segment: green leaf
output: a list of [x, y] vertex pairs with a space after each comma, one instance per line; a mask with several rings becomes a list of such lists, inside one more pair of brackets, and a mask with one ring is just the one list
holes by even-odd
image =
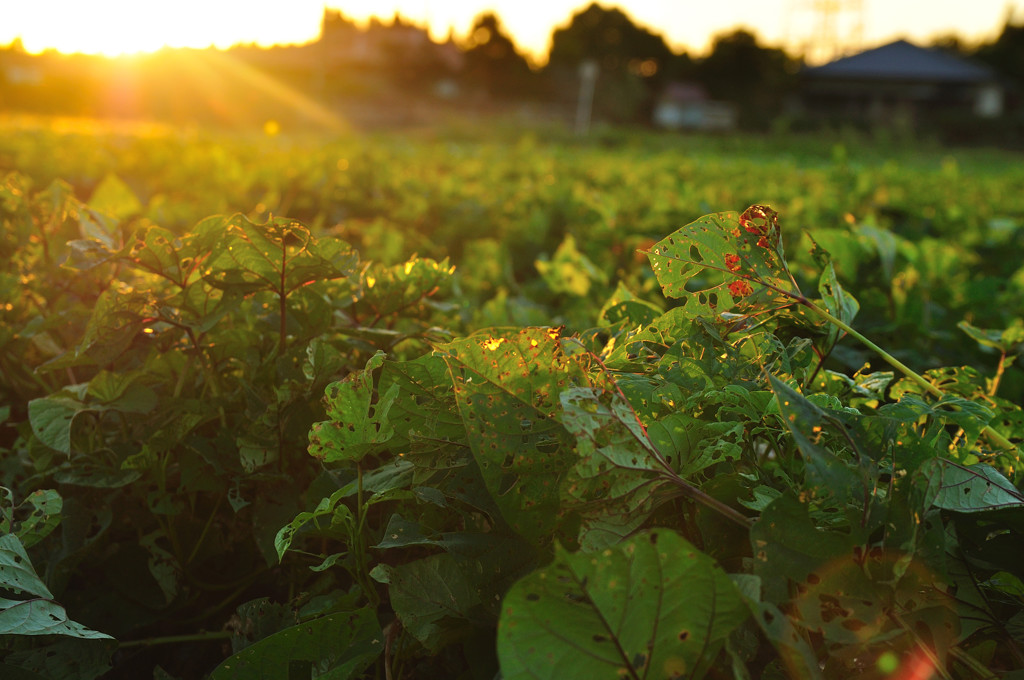
[[451, 554], [442, 553], [394, 567], [386, 564], [377, 565], [369, 574], [377, 581], [388, 584], [389, 599], [392, 607], [405, 629], [433, 653], [437, 653], [450, 636], [452, 622], [445, 619], [469, 621], [473, 610], [482, 604], [477, 590]]
[[707, 215], [684, 227], [652, 246], [647, 254], [665, 296], [684, 300], [689, 317], [703, 316], [715, 317], [724, 312], [736, 311], [744, 313], [758, 306], [787, 304], [801, 294], [790, 273], [784, 256], [781, 236], [775, 212], [763, 206], [751, 206], [741, 215], [731, 212]]
[[635, 678], [702, 677], [733, 630], [750, 616], [745, 604], [730, 578], [710, 559], [669, 529], [644, 532], [598, 555], [568, 553], [562, 548], [556, 549], [555, 562], [515, 583], [503, 602], [498, 634], [498, 655], [505, 680], [552, 678]]
[[142, 204], [133, 192], [122, 180], [112, 173], [108, 173], [100, 182], [89, 199], [88, 204], [90, 208], [104, 214], [120, 219], [124, 219], [140, 213], [143, 208]]
[[73, 421], [78, 414], [90, 409], [78, 399], [68, 396], [50, 396], [31, 400], [28, 405], [29, 417], [33, 432], [42, 443], [60, 452], [71, 454], [71, 433]]
[[13, 534], [0, 535], [0, 586], [14, 591], [47, 599], [54, 599], [52, 595], [44, 583], [39, 579], [19, 538]]
[[569, 388], [560, 395], [563, 410], [562, 423], [576, 439], [577, 461], [566, 476], [565, 486], [568, 496], [583, 505], [599, 502], [601, 514], [629, 514], [650, 506], [651, 497], [657, 486], [668, 481], [662, 476], [673, 471], [648, 438], [630, 404], [614, 392], [604, 392], [591, 388]]
[[632, 327], [645, 326], [653, 322], [664, 312], [651, 303], [636, 297], [620, 280], [614, 293], [608, 299], [597, 315], [602, 324], [613, 325], [626, 321]]
[[60, 524], [62, 517], [63, 501], [59, 493], [52, 489], [33, 491], [21, 505], [29, 504], [32, 508], [30, 514], [21, 521], [16, 533], [25, 548], [30, 548], [50, 534]]
[[307, 228], [292, 220], [276, 218], [264, 224], [256, 224], [241, 215], [221, 219], [221, 242], [206, 264], [203, 277], [211, 286], [244, 294], [263, 290], [272, 291], [283, 297], [309, 283], [349, 277], [355, 274], [358, 256], [348, 244], [339, 239], [331, 238], [320, 241], [312, 237]]
[[574, 461], [570, 436], [555, 419], [561, 407], [559, 393], [570, 387], [591, 385], [588, 355], [573, 354], [574, 344], [568, 352], [557, 329], [528, 328], [507, 334], [480, 334], [437, 347], [437, 351], [447, 363], [468, 440], [488, 490], [510, 526], [525, 537], [539, 539], [550, 534], [558, 523], [560, 506], [559, 482]]
[[88, 629], [80, 624], [69, 620], [67, 613], [63, 607], [49, 599], [36, 599], [17, 601], [0, 598], [0, 635], [61, 635], [85, 639], [110, 639], [108, 635]]
[[810, 518], [807, 505], [800, 502], [789, 494], [785, 494], [772, 501], [763, 511], [751, 530], [750, 535], [755, 575], [760, 576], [764, 585], [764, 600], [780, 605], [789, 599], [788, 578], [798, 583], [806, 580], [809, 575], [836, 559], [850, 554], [853, 548], [850, 537], [837, 532], [820, 530]]
[[21, 541], [13, 534], [0, 535], [0, 589], [36, 596], [25, 600], [13, 600], [0, 598], [0, 635], [61, 635], [86, 639], [110, 638], [110, 636], [89, 629], [69, 619], [63, 607], [53, 601], [53, 595], [36, 573]]
[[837, 503], [844, 504], [862, 498], [865, 494], [868, 482], [865, 469], [860, 466], [856, 458], [848, 462], [819, 442], [831, 426], [840, 422], [839, 418], [845, 414], [837, 412], [829, 413], [777, 378], [770, 376], [771, 387], [777, 398], [782, 418], [806, 462], [806, 493], [809, 498], [834, 497]]
[[1013, 352], [1024, 340], [1024, 320], [1017, 318], [1006, 330], [996, 330], [982, 329], [974, 326], [966, 321], [961, 321], [956, 326], [982, 346], [992, 348], [1008, 354]]
[[375, 445], [387, 442], [394, 435], [394, 429], [389, 420], [389, 411], [399, 392], [399, 386], [394, 384], [373, 404], [373, 372], [384, 363], [384, 352], [378, 351], [367, 363], [364, 369], [328, 386], [325, 395], [326, 414], [330, 420], [314, 423], [309, 436], [309, 454], [328, 463], [342, 461], [357, 462], [376, 449]]
[[293, 626], [261, 640], [225, 660], [209, 676], [210, 680], [279, 680], [292, 677], [289, 669], [304, 665], [309, 669], [306, 678], [315, 668], [318, 677], [334, 680], [346, 680], [358, 677], [383, 651], [383, 635], [373, 610], [367, 607], [359, 610], [332, 614]]
[[[348, 488], [343, 488], [336, 491], [329, 497], [321, 499], [316, 508], [311, 512], [301, 512], [287, 525], [281, 528], [277, 533], [274, 540], [274, 546], [280, 561], [291, 546], [298, 532], [312, 522], [317, 530], [323, 535], [348, 539], [353, 528], [353, 516], [348, 507], [341, 502], [346, 497], [352, 494]], [[329, 518], [329, 522], [320, 522], [321, 518]]]
[[965, 513], [975, 513], [1024, 506], [1024, 495], [1007, 479], [999, 472], [990, 466], [982, 463], [967, 466], [947, 459], [936, 459], [926, 474], [930, 484], [937, 485], [939, 490], [934, 502], [935, 507]]
[[587, 296], [594, 282], [606, 283], [607, 274], [593, 264], [591, 260], [577, 249], [574, 237], [569, 233], [556, 250], [553, 258], [549, 260], [543, 259], [535, 261], [535, 266], [543, 279], [554, 293], [563, 293], [579, 297]]

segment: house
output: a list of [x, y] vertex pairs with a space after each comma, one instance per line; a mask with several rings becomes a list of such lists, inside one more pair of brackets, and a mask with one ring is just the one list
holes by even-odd
[[911, 125], [917, 120], [938, 114], [953, 113], [985, 119], [1002, 116], [1004, 91], [995, 74], [984, 66], [937, 49], [919, 47], [903, 39], [802, 71], [801, 109], [811, 116], [880, 124], [902, 121]]
[[712, 101], [700, 85], [684, 82], [672, 82], [667, 84], [655, 104], [653, 115], [653, 121], [656, 126], [669, 130], [687, 130], [720, 131], [735, 129], [737, 120], [737, 111], [735, 106], [728, 102]]

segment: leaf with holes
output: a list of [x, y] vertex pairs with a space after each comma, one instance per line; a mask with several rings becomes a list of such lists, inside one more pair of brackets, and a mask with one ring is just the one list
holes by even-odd
[[709, 558], [670, 530], [647, 531], [599, 554], [571, 554], [558, 547], [554, 562], [517, 582], [503, 601], [498, 634], [498, 655], [505, 680], [580, 678], [701, 678], [733, 630], [748, 618], [750, 612], [731, 579]]
[[379, 351], [367, 361], [364, 369], [348, 376], [343, 380], [328, 385], [325, 394], [326, 414], [330, 420], [318, 422], [313, 425], [309, 435], [309, 453], [327, 463], [345, 460], [357, 462], [376, 449], [376, 445], [386, 442], [395, 434], [389, 419], [389, 412], [392, 403], [399, 394], [399, 386], [393, 385], [374, 404], [373, 372], [384, 363], [384, 353]]
[[747, 313], [756, 307], [785, 306], [801, 295], [785, 259], [776, 212], [764, 206], [752, 206], [740, 215], [730, 212], [707, 215], [680, 229], [654, 245], [647, 253], [662, 290], [667, 297], [685, 299], [685, 309], [693, 308], [689, 316], [713, 316], [732, 311]]
[[222, 219], [222, 246], [207, 261], [203, 277], [211, 286], [244, 294], [264, 290], [273, 291], [283, 298], [300, 287], [315, 282], [350, 277], [355, 274], [359, 256], [348, 244], [338, 239], [326, 239], [319, 241], [311, 236], [309, 230], [298, 222], [280, 218], [274, 219], [265, 224], [257, 224], [240, 215]]
[[651, 442], [631, 406], [616, 393], [588, 388], [571, 388], [561, 393], [562, 423], [576, 439], [576, 449], [579, 459], [567, 474], [564, 487], [569, 502], [584, 506], [600, 504], [600, 514], [630, 514], [649, 507], [656, 488], [667, 481], [663, 475], [672, 473], [671, 469]]
[[561, 338], [558, 329], [529, 328], [506, 335], [480, 334], [437, 347], [437, 351], [447, 363], [469, 443], [486, 485], [506, 521], [523, 536], [537, 539], [548, 536], [558, 523], [560, 507], [559, 484], [566, 471], [573, 464], [572, 439], [556, 419], [561, 409], [560, 392], [575, 386], [588, 386], [593, 380], [589, 354], [577, 353], [572, 340]]
[[927, 475], [931, 484], [938, 485], [939, 490], [934, 502], [935, 507], [965, 513], [971, 513], [1024, 507], [1024, 495], [1007, 479], [997, 470], [988, 465], [980, 463], [968, 466], [945, 459], [935, 459]]

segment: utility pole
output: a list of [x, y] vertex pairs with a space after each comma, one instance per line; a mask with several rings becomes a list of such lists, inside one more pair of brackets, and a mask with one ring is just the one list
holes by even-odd
[[801, 51], [808, 63], [819, 64], [834, 60], [862, 47], [864, 36], [864, 0], [790, 0], [787, 7], [786, 24], [786, 42]]
[[575, 131], [578, 136], [585, 136], [589, 133], [595, 89], [599, 68], [597, 62], [592, 59], [587, 59], [579, 65], [580, 86], [577, 110]]

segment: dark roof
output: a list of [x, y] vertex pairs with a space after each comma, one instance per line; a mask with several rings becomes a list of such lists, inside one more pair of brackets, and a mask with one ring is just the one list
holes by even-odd
[[804, 75], [815, 78], [893, 81], [962, 82], [972, 83], [992, 81], [996, 78], [988, 68], [936, 49], [921, 48], [902, 39], [894, 42], [816, 67], [804, 69]]

